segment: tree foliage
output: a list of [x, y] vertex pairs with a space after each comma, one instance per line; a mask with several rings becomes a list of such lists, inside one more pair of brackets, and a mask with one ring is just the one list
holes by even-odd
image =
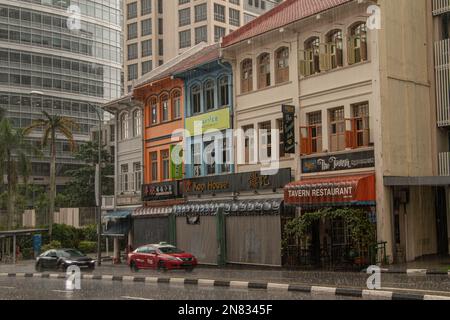
[[307, 237], [310, 227], [315, 222], [324, 219], [328, 219], [332, 220], [339, 219], [343, 219], [348, 228], [350, 234], [351, 242], [361, 247], [367, 247], [373, 244], [376, 240], [376, 226], [369, 220], [365, 211], [357, 208], [325, 208], [314, 212], [308, 212], [299, 217], [297, 217], [290, 221], [285, 226], [283, 244], [285, 245], [290, 238], [295, 237], [302, 239]]

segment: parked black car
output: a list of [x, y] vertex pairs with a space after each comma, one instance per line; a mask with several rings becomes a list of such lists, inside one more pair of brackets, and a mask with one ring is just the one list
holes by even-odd
[[37, 257], [35, 267], [37, 271], [42, 271], [46, 269], [56, 269], [61, 271], [65, 271], [68, 267], [73, 265], [77, 266], [82, 269], [94, 270], [96, 261], [80, 252], [74, 249], [54, 249], [46, 251]]

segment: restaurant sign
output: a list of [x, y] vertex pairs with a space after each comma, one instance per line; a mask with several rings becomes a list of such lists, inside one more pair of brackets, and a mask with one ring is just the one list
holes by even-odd
[[289, 154], [295, 154], [295, 106], [289, 105], [282, 105], [283, 121], [283, 141], [284, 153]]
[[183, 192], [187, 195], [212, 194], [218, 193], [262, 190], [282, 188], [291, 181], [291, 169], [289, 168], [278, 169], [278, 173], [274, 175], [265, 175], [259, 171], [216, 176], [187, 179], [183, 180]]
[[164, 182], [160, 183], [148, 184], [142, 186], [142, 200], [145, 201], [163, 200], [176, 198], [181, 196], [179, 192], [178, 181], [172, 181], [168, 182]]
[[[230, 128], [231, 124], [230, 117], [230, 112], [229, 108], [223, 108], [218, 110], [202, 114], [192, 117], [186, 118], [185, 123], [185, 128], [187, 136], [192, 136], [202, 134], [209, 130], [215, 129], [220, 130], [226, 129]], [[198, 129], [199, 132], [196, 132], [196, 125], [199, 126]]]
[[356, 152], [323, 156], [321, 157], [307, 158], [301, 160], [302, 169], [302, 173], [312, 173], [325, 172], [346, 170], [355, 169], [366, 168], [370, 168], [375, 166], [375, 158], [373, 149], [368, 151]]

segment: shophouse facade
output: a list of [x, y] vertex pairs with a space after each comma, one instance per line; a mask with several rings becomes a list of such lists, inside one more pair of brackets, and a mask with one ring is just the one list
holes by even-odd
[[[335, 0], [326, 2], [313, 0], [288, 0], [222, 40], [222, 57], [232, 64], [235, 83], [235, 127], [261, 127], [260, 121], [268, 121], [262, 127], [277, 127], [277, 119], [283, 117], [282, 105], [292, 105], [295, 110], [295, 153], [284, 158], [280, 155], [280, 166], [293, 167], [296, 181], [285, 187], [284, 204], [295, 208], [297, 215], [327, 207], [354, 207], [365, 210], [377, 228], [377, 241], [386, 244], [386, 255], [389, 261], [410, 261], [425, 255], [440, 253], [439, 242], [447, 243], [448, 237], [444, 217], [448, 216], [447, 208], [435, 205], [443, 201], [436, 186], [448, 185], [448, 181], [438, 176], [435, 153], [436, 131], [433, 83], [433, 51], [431, 30], [432, 4], [427, 1], [367, 1]], [[334, 242], [326, 232], [331, 226], [320, 226], [316, 249]], [[260, 164], [236, 166], [237, 172], [260, 168]], [[398, 41], [405, 38], [413, 39], [406, 43]]]

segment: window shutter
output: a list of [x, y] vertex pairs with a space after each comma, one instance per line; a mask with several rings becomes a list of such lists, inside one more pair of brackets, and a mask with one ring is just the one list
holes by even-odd
[[350, 36], [348, 37], [347, 38], [347, 49], [348, 61], [349, 65], [355, 64], [355, 44], [354, 46], [355, 41], [355, 37], [351, 36]]
[[331, 69], [331, 44], [320, 44], [319, 49], [319, 67], [321, 71], [327, 71]]
[[369, 118], [370, 117], [366, 116], [364, 117], [363, 118], [363, 130], [364, 128], [363, 135], [363, 140], [364, 146], [369, 146], [370, 144], [370, 135], [369, 122]]
[[304, 77], [309, 76], [310, 74], [310, 62], [305, 60], [306, 56], [306, 51], [300, 50], [299, 53], [299, 74]]
[[346, 123], [345, 140], [345, 147], [348, 148], [352, 148], [352, 149], [356, 147], [356, 141], [355, 143], [356, 137], [356, 130], [355, 119], [346, 119]]
[[300, 148], [302, 156], [303, 155], [307, 155], [311, 154], [311, 144], [310, 127], [301, 127], [301, 143]]
[[361, 43], [360, 41], [361, 49], [361, 59], [362, 61], [366, 61], [368, 60], [367, 53], [368, 50], [367, 45], [367, 40], [365, 38], [361, 38]]
[[340, 67], [344, 66], [343, 65], [343, 50], [338, 48], [334, 49], [336, 50], [336, 65]]

